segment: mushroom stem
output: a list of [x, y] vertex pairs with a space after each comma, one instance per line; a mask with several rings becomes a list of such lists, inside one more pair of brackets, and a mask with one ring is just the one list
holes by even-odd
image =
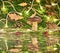
[[37, 26], [38, 28], [37, 23], [38, 22], [33, 22], [32, 25], [32, 30], [37, 31]]
[[35, 37], [33, 38], [32, 39], [32, 44], [36, 47], [38, 47], [38, 42], [36, 37]]

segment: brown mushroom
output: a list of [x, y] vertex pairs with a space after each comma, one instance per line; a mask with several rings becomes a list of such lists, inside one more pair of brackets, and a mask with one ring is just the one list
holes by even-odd
[[37, 27], [39, 26], [37, 26], [38, 24], [38, 23], [42, 21], [40, 17], [36, 16], [34, 17], [32, 17], [27, 20], [32, 23], [32, 30], [37, 31]]
[[56, 29], [57, 27], [57, 25], [53, 23], [49, 22], [46, 23], [48, 29]]

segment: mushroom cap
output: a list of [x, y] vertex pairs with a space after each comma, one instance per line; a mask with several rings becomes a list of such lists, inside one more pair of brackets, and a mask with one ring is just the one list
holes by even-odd
[[40, 17], [36, 16], [34, 17], [32, 17], [28, 19], [28, 21], [35, 22], [41, 22], [42, 21]]

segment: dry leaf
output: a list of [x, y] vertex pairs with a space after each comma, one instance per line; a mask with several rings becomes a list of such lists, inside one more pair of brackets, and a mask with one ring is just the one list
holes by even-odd
[[20, 51], [17, 49], [11, 49], [8, 51], [12, 52], [16, 52], [16, 53]]
[[25, 7], [23, 6], [27, 6], [27, 3], [25, 2], [21, 3], [18, 5]]
[[39, 1], [41, 0], [36, 0], [37, 3], [41, 2]]
[[10, 19], [13, 20], [13, 19], [16, 20], [22, 19], [23, 17], [14, 13], [15, 14], [9, 14]]
[[44, 5], [48, 8], [52, 8], [52, 6], [50, 5]]

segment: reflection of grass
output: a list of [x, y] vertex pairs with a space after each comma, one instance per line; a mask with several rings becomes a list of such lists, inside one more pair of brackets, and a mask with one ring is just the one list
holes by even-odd
[[[4, 36], [6, 38], [9, 49], [11, 49], [11, 48], [15, 46], [13, 45], [18, 45], [13, 41], [17, 39], [18, 39], [22, 41], [22, 47], [23, 45], [22, 50], [23, 51], [27, 51], [27, 44], [30, 43], [31, 43], [31, 38], [33, 37], [37, 37], [39, 46], [41, 49], [39, 50], [45, 51], [47, 46], [46, 45], [46, 41], [44, 35], [42, 33], [45, 31], [31, 31], [27, 32], [26, 30], [22, 30], [22, 32], [20, 28], [19, 30], [17, 29], [13, 29], [9, 28], [8, 30], [6, 29], [5, 28], [6, 33], [5, 31]], [[0, 38], [2, 41], [0, 41], [1, 45], [0, 43], [1, 48], [4, 48], [1, 50], [5, 50], [6, 49], [5, 42], [4, 43], [3, 39]], [[17, 32], [21, 32], [20, 36], [17, 37], [14, 33], [16, 33]], [[58, 32], [54, 32], [55, 34], [59, 34], [58, 33], [60, 34], [60, 33], [59, 33], [60, 31], [59, 31]], [[8, 33], [7, 34], [7, 32], [8, 32]], [[2, 35], [2, 34], [1, 33], [1, 35]]]
[[59, 36], [60, 38], [60, 30], [58, 31], [54, 31], [54, 35]]
[[0, 38], [0, 50], [6, 50], [6, 47], [4, 39]]

